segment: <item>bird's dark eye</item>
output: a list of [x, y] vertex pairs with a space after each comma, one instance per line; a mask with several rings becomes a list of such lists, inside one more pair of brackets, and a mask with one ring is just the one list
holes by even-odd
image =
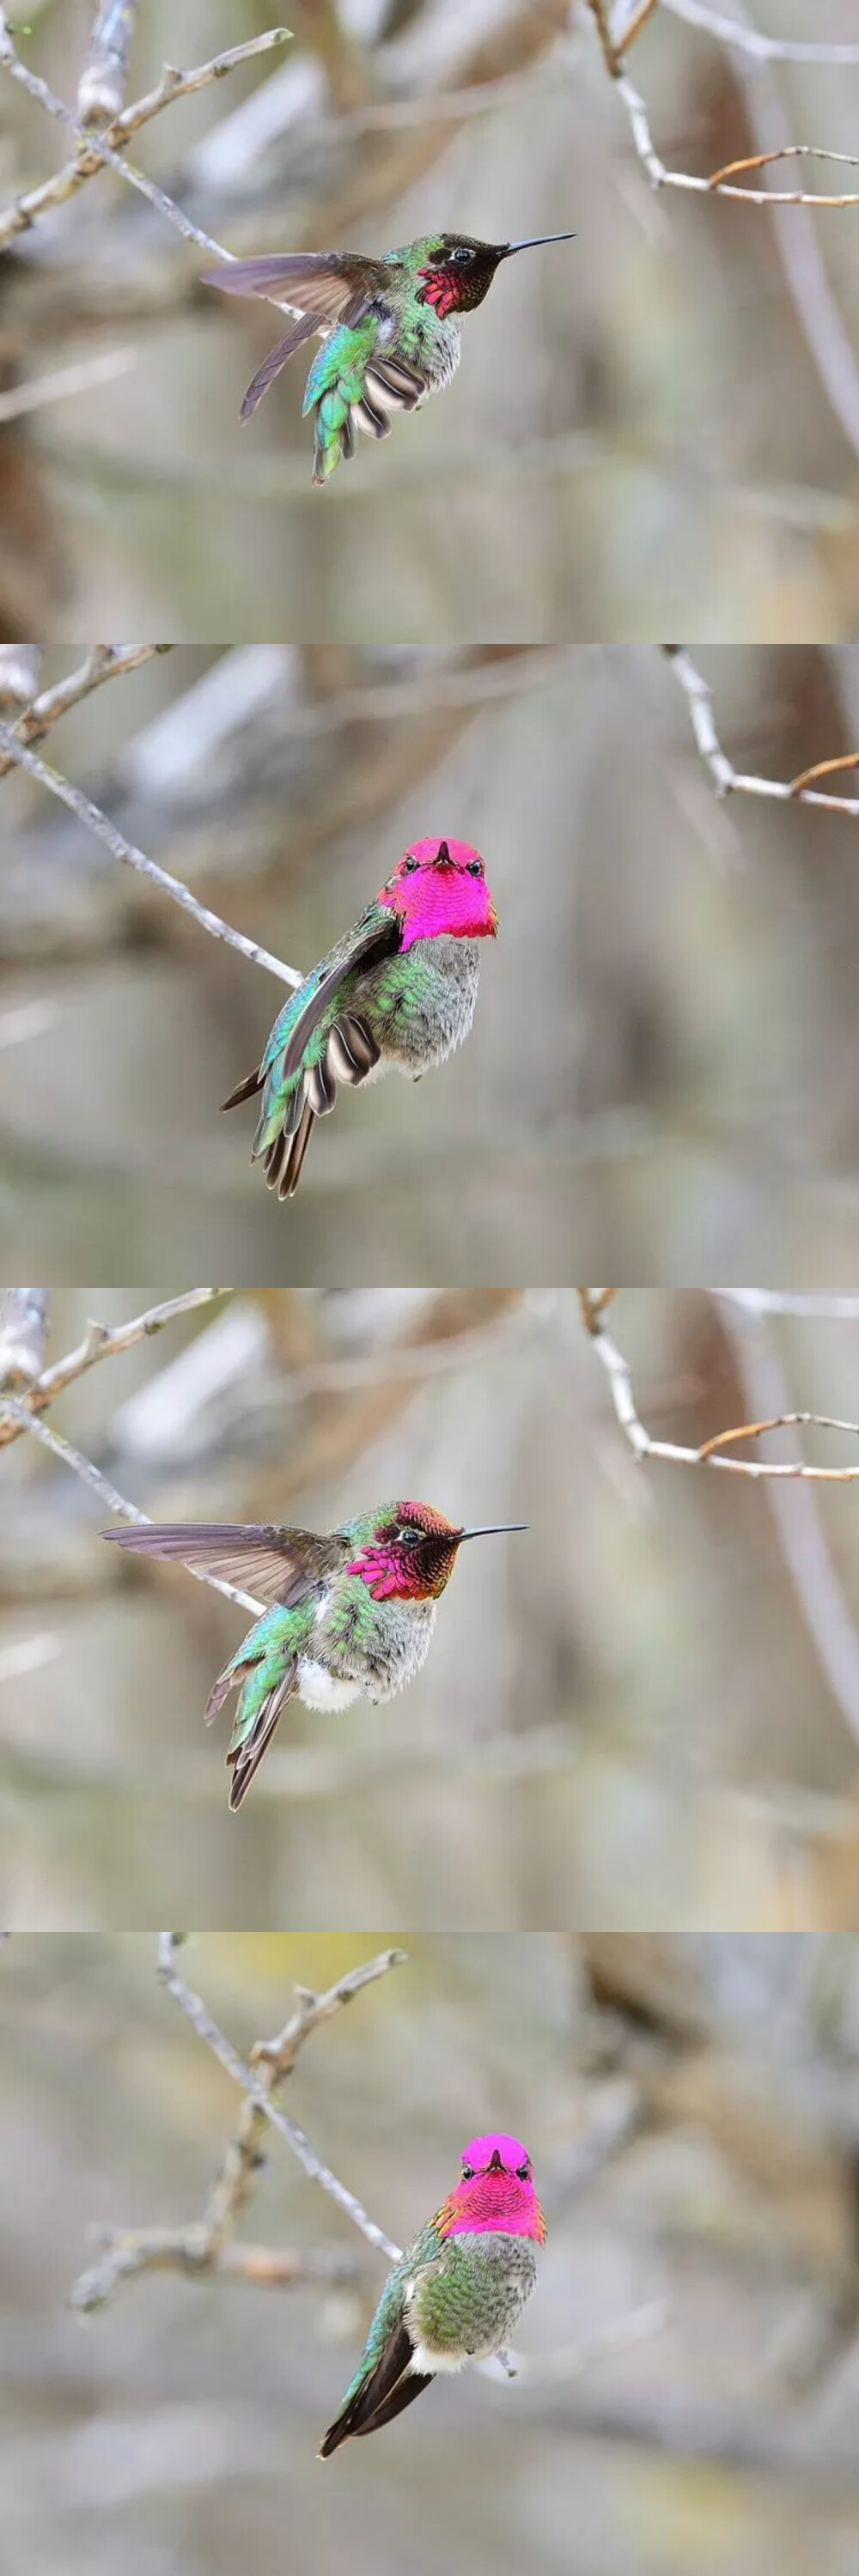
[[467, 872], [476, 877], [482, 877], [484, 873], [484, 864], [481, 859], [475, 859], [467, 863]]
[[530, 2168], [529, 2163], [527, 2160], [516, 2169], [518, 2178], [525, 2180], [529, 2178]]
[[458, 263], [469, 263], [475, 256], [473, 249], [469, 245], [462, 244], [455, 246], [450, 255], [452, 261]]
[[466, 2180], [473, 2178], [474, 2172], [474, 2168], [463, 2161], [462, 2170], [462, 2178]]
[[419, 860], [413, 856], [408, 856], [403, 860], [401, 873], [404, 874], [417, 872], [420, 864]]

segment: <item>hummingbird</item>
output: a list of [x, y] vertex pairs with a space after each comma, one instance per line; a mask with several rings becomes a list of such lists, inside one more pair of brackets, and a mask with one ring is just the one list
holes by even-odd
[[379, 440], [390, 433], [392, 412], [413, 410], [452, 380], [462, 355], [457, 317], [484, 301], [500, 263], [524, 249], [576, 237], [570, 232], [507, 244], [491, 244], [454, 232], [427, 235], [378, 257], [348, 252], [285, 253], [224, 262], [203, 274], [202, 282], [235, 295], [262, 297], [294, 314], [289, 330], [265, 358], [244, 394], [240, 416], [246, 421], [293, 352], [316, 335], [322, 342], [307, 380], [302, 414], [314, 420], [314, 484], [324, 484], [340, 460], [354, 455], [357, 428]]
[[382, 2292], [360, 2361], [337, 2417], [324, 2435], [318, 2456], [326, 2459], [344, 2440], [376, 2431], [406, 2407], [441, 2372], [457, 2372], [469, 2360], [487, 2358], [502, 2349], [537, 2281], [535, 2247], [545, 2242], [545, 2220], [534, 2188], [530, 2158], [522, 2143], [509, 2135], [492, 2133], [473, 2140], [463, 2154], [460, 2178], [448, 2198], [395, 2264]]
[[272, 1738], [287, 1701], [295, 1695], [314, 1711], [342, 1710], [361, 1695], [377, 1704], [394, 1696], [412, 1680], [427, 1658], [439, 1599], [452, 1574], [458, 1550], [466, 1540], [526, 1525], [499, 1525], [491, 1529], [465, 1529], [422, 1502], [395, 1499], [324, 1534], [273, 1525], [150, 1524], [103, 1531], [100, 1535], [124, 1548], [197, 1567], [250, 1591], [267, 1607], [215, 1681], [204, 1712], [207, 1725], [216, 1718], [231, 1690], [240, 1693], [227, 1755], [230, 1811], [238, 1810]]
[[258, 1065], [221, 1105], [225, 1111], [262, 1092], [261, 1110], [251, 1149], [252, 1160], [263, 1159], [267, 1184], [282, 1201], [295, 1195], [315, 1120], [334, 1109], [338, 1082], [355, 1087], [392, 1068], [417, 1080], [425, 1070], [443, 1062], [471, 1031], [479, 980], [479, 940], [497, 935], [497, 917], [481, 857], [468, 843], [427, 838], [411, 845], [364, 913], [305, 980], [278, 1015]]

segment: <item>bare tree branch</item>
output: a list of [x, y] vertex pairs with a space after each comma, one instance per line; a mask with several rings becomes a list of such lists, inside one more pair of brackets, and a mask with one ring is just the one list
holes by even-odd
[[[859, 43], [812, 42], [762, 34], [708, 6], [708, 0], [661, 0], [666, 12], [710, 34], [721, 43], [734, 47], [759, 62], [782, 61], [827, 66], [851, 66], [859, 64]], [[625, 44], [636, 30], [634, 25], [619, 41]]]
[[0, 705], [27, 703], [34, 695], [37, 689], [42, 657], [41, 646], [8, 644], [0, 646]]
[[[804, 783], [809, 773], [801, 773], [794, 781], [780, 782], [738, 773], [724, 751], [715, 727], [711, 691], [685, 647], [667, 645], [664, 650], [688, 704], [693, 734], [699, 752], [714, 781], [720, 796], [735, 793], [788, 802], [802, 803], [855, 817], [859, 816], [859, 800], [830, 795]], [[816, 764], [816, 774], [835, 763]]]
[[[192, 1289], [141, 1314], [127, 1324], [112, 1328], [90, 1320], [82, 1343], [49, 1368], [41, 1369], [41, 1353], [28, 1377], [27, 1404], [31, 1412], [39, 1412], [53, 1402], [57, 1395], [102, 1359], [109, 1358], [160, 1332], [165, 1325], [222, 1297], [226, 1292], [215, 1287]], [[23, 1424], [7, 1425], [0, 1419], [0, 1446], [20, 1436]], [[5, 1292], [8, 1297], [47, 1299], [48, 1291], [23, 1289]], [[3, 1340], [3, 1303], [0, 1299], [0, 1355]], [[4, 1383], [0, 1356], [0, 1384]]]
[[130, 51], [137, 11], [137, 0], [98, 0], [95, 22], [89, 47], [78, 85], [77, 103], [79, 118], [83, 124], [111, 124], [122, 110]]
[[789, 1425], [812, 1425], [844, 1431], [859, 1438], [859, 1424], [815, 1413], [791, 1411], [761, 1421], [730, 1427], [696, 1449], [652, 1438], [641, 1422], [636, 1408], [629, 1364], [607, 1330], [604, 1319], [606, 1291], [579, 1290], [582, 1319], [608, 1377], [616, 1418], [635, 1456], [641, 1460], [656, 1458], [683, 1465], [712, 1467], [760, 1481], [766, 1479], [804, 1479], [817, 1482], [850, 1483], [859, 1479], [859, 1467], [831, 1468], [812, 1466], [798, 1459], [787, 1462], [740, 1459], [721, 1454], [725, 1446]]
[[332, 2195], [374, 2246], [395, 2258], [396, 2250], [350, 2192], [319, 2162], [301, 2130], [276, 2108], [271, 2097], [293, 2068], [304, 2041], [366, 1987], [405, 1961], [406, 1953], [392, 1948], [361, 1964], [320, 1995], [297, 1986], [295, 2010], [274, 2040], [256, 2042], [247, 2066], [217, 2028], [203, 2003], [179, 1978], [174, 1962], [179, 1935], [161, 1934], [159, 1944], [159, 1976], [223, 2066], [242, 2086], [244, 2097], [236, 2125], [200, 2219], [179, 2229], [99, 2230], [104, 2252], [71, 2289], [71, 2305], [86, 2312], [104, 2304], [125, 2280], [151, 2269], [177, 2269], [199, 2278], [217, 2272], [272, 2286], [355, 2277], [355, 2260], [334, 2250], [305, 2254], [232, 2244], [233, 2232], [259, 2178], [267, 2121], [272, 2120], [299, 2156], [304, 2168]]
[[246, 959], [262, 967], [280, 981], [296, 988], [303, 980], [301, 972], [289, 967], [202, 905], [182, 882], [167, 873], [128, 840], [100, 809], [58, 771], [47, 766], [17, 738], [14, 731], [0, 724], [0, 757], [27, 770], [43, 787], [60, 799], [84, 826], [109, 849], [113, 857], [131, 866], [163, 891], [211, 935], [239, 951]]
[[[128, 674], [150, 660], [174, 650], [172, 644], [148, 644], [123, 647], [96, 645], [76, 671], [39, 696], [26, 692], [31, 699], [24, 712], [9, 729], [12, 741], [28, 745], [42, 738], [59, 718], [111, 679]], [[0, 755], [0, 779], [15, 766], [15, 754], [10, 751]], [[38, 684], [38, 655], [33, 671], [33, 690]], [[8, 647], [8, 652], [17, 654], [29, 648]]]
[[280, 27], [218, 55], [187, 74], [166, 66], [159, 87], [118, 116], [102, 137], [86, 129], [40, 78], [20, 62], [9, 32], [5, 7], [0, 6], [0, 67], [21, 84], [35, 101], [72, 131], [80, 148], [76, 157], [42, 185], [20, 196], [0, 218], [0, 250], [32, 224], [39, 214], [69, 199], [103, 164], [112, 167], [189, 240], [221, 260], [230, 256], [223, 247], [191, 222], [160, 188], [122, 157], [114, 145], [122, 143], [175, 99], [190, 94], [223, 76], [241, 62], [289, 41], [290, 31]]
[[50, 1291], [41, 1287], [11, 1287], [0, 1291], [0, 1390], [17, 1393], [37, 1379], [41, 1368], [48, 1325]]
[[[310, 2177], [337, 2202], [370, 2243], [394, 2262], [401, 2252], [363, 2208], [362, 2204], [316, 2155], [303, 2130], [271, 2100], [272, 2077], [257, 2076], [218, 2029], [201, 1998], [185, 1985], [174, 1966], [178, 1935], [165, 1933], [160, 1936], [159, 1976], [226, 2071], [241, 2086], [249, 2101], [283, 2136]], [[371, 1975], [380, 1975], [404, 1961], [406, 1954], [394, 1950], [371, 1964]], [[278, 2042], [271, 2044], [277, 2052], [289, 2044], [290, 2024]], [[359, 1971], [359, 1982], [367, 1981]]]

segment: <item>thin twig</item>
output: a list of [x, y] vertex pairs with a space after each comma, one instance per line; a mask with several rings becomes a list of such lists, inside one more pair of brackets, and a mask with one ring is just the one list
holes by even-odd
[[726, 17], [708, 5], [706, 0], [661, 0], [666, 12], [706, 32], [722, 43], [735, 47], [758, 61], [781, 61], [812, 64], [818, 66], [850, 66], [859, 64], [859, 44], [823, 41], [819, 43], [766, 35]]
[[[782, 205], [795, 205], [842, 208], [859, 204], [859, 194], [817, 195], [804, 191], [755, 190], [734, 184], [717, 173], [711, 178], [669, 169], [660, 158], [653, 141], [645, 102], [625, 71], [621, 68], [614, 76], [616, 90], [626, 109], [635, 150], [654, 188], [671, 187], [695, 193], [750, 203], [764, 208]], [[776, 157], [791, 153], [829, 160], [848, 161], [852, 167], [859, 166], [855, 157], [804, 144], [784, 146]]]
[[[63, 1437], [40, 1420], [22, 1401], [0, 1394], [0, 1427], [6, 1414], [49, 1450], [63, 1464], [71, 1469], [112, 1513], [135, 1525], [147, 1525], [150, 1517], [123, 1497], [91, 1460]], [[262, 1614], [263, 1605], [251, 1596], [197, 1567], [189, 1567], [186, 1571], [256, 1617]]]
[[780, 782], [738, 773], [723, 749], [716, 730], [712, 707], [712, 693], [685, 647], [667, 645], [664, 649], [688, 704], [692, 729], [699, 753], [713, 778], [720, 795], [734, 793], [809, 805], [855, 817], [859, 816], [859, 800], [839, 797], [806, 786], [799, 780]]
[[[202, 1287], [185, 1292], [142, 1313], [124, 1325], [109, 1328], [93, 1320], [88, 1322], [82, 1342], [49, 1368], [41, 1369], [38, 1361], [27, 1389], [27, 1406], [31, 1412], [40, 1412], [54, 1401], [58, 1395], [96, 1364], [156, 1335], [169, 1323], [218, 1299], [228, 1292], [212, 1287]], [[0, 1418], [0, 1446], [20, 1436], [24, 1425], [7, 1425]], [[35, 1298], [46, 1293], [42, 1291], [10, 1292]]]
[[[369, 2215], [355, 2195], [318, 2158], [303, 2131], [270, 2099], [271, 2076], [257, 2075], [219, 2030], [202, 2000], [180, 1979], [174, 1962], [178, 1935], [161, 1933], [159, 1977], [191, 2021], [199, 2037], [210, 2047], [227, 2073], [240, 2085], [248, 2100], [283, 2136], [306, 2171], [340, 2206], [368, 2241], [392, 2261], [398, 2260], [400, 2250]], [[366, 1976], [357, 1971], [361, 1983], [371, 1976], [379, 1976], [404, 1961], [406, 1954], [395, 1950], [370, 1963]], [[287, 2045], [288, 2028], [275, 2047]], [[321, 2000], [329, 2006], [329, 1996]]]
[[[405, 1961], [406, 1954], [392, 1948], [361, 1964], [321, 1995], [297, 1986], [295, 2010], [275, 2040], [256, 2042], [247, 2067], [217, 2029], [201, 2000], [184, 1985], [174, 1968], [178, 1935], [162, 1934], [159, 1943], [159, 1975], [228, 2072], [242, 2084], [244, 2097], [234, 2130], [200, 2219], [182, 2228], [99, 2230], [103, 2252], [73, 2286], [70, 2304], [85, 2312], [104, 2304], [125, 2280], [152, 2269], [177, 2269], [199, 2279], [216, 2271], [269, 2287], [356, 2277], [355, 2259], [332, 2248], [306, 2254], [232, 2243], [234, 2230], [259, 2178], [267, 2120], [274, 2115], [270, 2096], [292, 2071], [303, 2041], [369, 1985]], [[329, 2191], [336, 2181], [314, 2157], [301, 2130], [279, 2113], [276, 2121], [315, 2178]], [[337, 2184], [332, 2193], [373, 2244], [390, 2253], [394, 2250], [345, 2187]]]
[[607, 1330], [604, 1319], [604, 1293], [581, 1289], [578, 1293], [583, 1322], [608, 1377], [616, 1418], [635, 1456], [640, 1460], [653, 1458], [693, 1467], [705, 1466], [755, 1479], [800, 1479], [817, 1482], [848, 1483], [859, 1480], [859, 1467], [833, 1468], [818, 1467], [802, 1461], [781, 1462], [740, 1459], [721, 1454], [725, 1445], [794, 1422], [841, 1429], [859, 1438], [859, 1422], [833, 1422], [832, 1418], [810, 1412], [783, 1414], [766, 1422], [732, 1426], [696, 1449], [652, 1438], [641, 1422], [636, 1407], [629, 1364]]
[[211, 935], [239, 951], [247, 960], [265, 969], [283, 983], [296, 987], [302, 983], [303, 977], [199, 903], [182, 882], [168, 874], [129, 841], [97, 806], [58, 771], [48, 766], [20, 742], [12, 730], [0, 724], [0, 756], [25, 769], [56, 797], [108, 848], [112, 856], [130, 866], [154, 883]]
[[167, 65], [156, 89], [130, 107], [98, 138], [82, 126], [44, 82], [22, 65], [10, 38], [4, 8], [0, 5], [0, 68], [5, 68], [41, 106], [71, 129], [80, 147], [78, 155], [49, 180], [18, 198], [0, 218], [0, 249], [32, 225], [37, 216], [71, 197], [104, 163], [112, 167], [188, 239], [221, 260], [231, 255], [189, 220], [161, 189], [128, 162], [114, 146], [122, 143], [175, 99], [193, 93], [232, 70], [237, 64], [289, 41], [290, 31], [279, 27], [218, 55], [186, 74]]
[[653, 15], [658, 4], [658, 0], [640, 0], [640, 4], [614, 40], [618, 52], [626, 52], [639, 35], [645, 25]]
[[[42, 738], [60, 717], [80, 703], [94, 691], [115, 677], [127, 675], [151, 660], [174, 649], [172, 644], [146, 644], [123, 647], [96, 645], [77, 669], [52, 688], [32, 697], [24, 712], [9, 728], [13, 741], [29, 745]], [[15, 766], [14, 754], [0, 754], [0, 779]]]

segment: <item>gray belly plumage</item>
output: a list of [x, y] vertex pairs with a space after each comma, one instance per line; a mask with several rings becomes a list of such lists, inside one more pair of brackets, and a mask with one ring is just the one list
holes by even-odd
[[464, 2231], [448, 2238], [439, 2254], [418, 2277], [406, 2313], [411, 2340], [437, 2367], [454, 2366], [464, 2358], [482, 2358], [499, 2349], [511, 2334], [536, 2281], [536, 2247], [531, 2237]]
[[334, 1678], [355, 1680], [367, 1698], [376, 1703], [392, 1697], [416, 1675], [428, 1653], [436, 1612], [436, 1601], [406, 1603], [391, 1600], [375, 1603], [360, 1578], [355, 1578], [353, 1599], [350, 1585], [342, 1586], [337, 1604], [315, 1629], [309, 1651], [321, 1657]]
[[[441, 936], [421, 942], [376, 972], [373, 993], [373, 1026], [386, 1063], [413, 1077], [441, 1063], [466, 1039], [472, 1026], [479, 984], [480, 942], [464, 938]], [[360, 994], [355, 995], [356, 1007], [360, 1007]]]

